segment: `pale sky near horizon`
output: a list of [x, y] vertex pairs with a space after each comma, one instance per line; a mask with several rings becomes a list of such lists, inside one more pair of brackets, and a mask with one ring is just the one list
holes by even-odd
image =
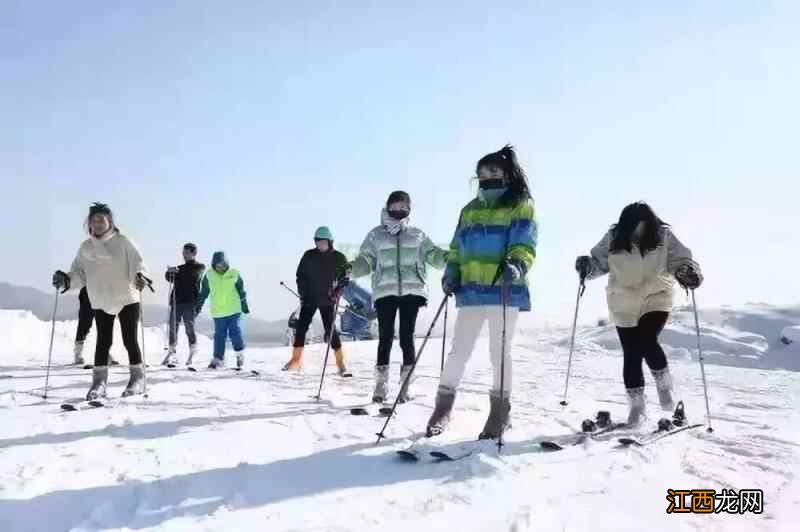
[[[295, 304], [277, 283], [283, 279], [292, 284], [295, 265], [317, 225], [329, 225], [339, 241], [357, 245], [378, 221], [380, 207], [393, 189], [407, 189], [413, 201], [412, 221], [438, 242], [449, 242], [461, 207], [476, 193], [471, 179], [478, 158], [511, 142], [530, 177], [540, 229], [538, 260], [531, 280], [535, 315], [570, 319], [575, 299], [574, 256], [588, 251], [629, 202], [644, 198], [670, 223], [704, 268], [707, 283], [697, 295], [703, 305], [798, 302], [800, 164], [797, 152], [800, 37], [800, 3], [788, 1], [625, 2], [407, 2], [306, 1], [288, 2], [68, 2], [11, 0], [0, 3], [0, 207], [2, 280], [48, 290], [52, 270], [68, 267], [83, 237], [82, 222], [91, 201], [109, 202], [122, 229], [135, 240], [159, 280], [168, 264], [177, 263], [183, 241], [196, 241], [206, 263], [215, 249], [224, 249], [247, 282], [253, 314], [268, 319], [284, 318]], [[588, 290], [581, 316], [590, 320], [604, 313], [603, 281], [594, 281]], [[430, 279], [438, 299], [439, 278]]]

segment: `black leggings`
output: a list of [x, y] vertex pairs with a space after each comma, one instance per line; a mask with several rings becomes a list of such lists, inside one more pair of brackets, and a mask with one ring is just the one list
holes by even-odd
[[379, 328], [379, 338], [377, 360], [377, 365], [388, 365], [390, 361], [390, 356], [395, 334], [395, 322], [398, 311], [400, 316], [400, 326], [399, 339], [403, 354], [403, 365], [410, 365], [414, 363], [415, 355], [414, 333], [419, 309], [426, 304], [426, 300], [419, 296], [388, 296], [375, 301], [375, 307], [377, 312]]
[[[137, 334], [140, 316], [140, 303], [133, 303], [124, 307], [117, 316], [120, 322], [122, 336], [124, 344], [129, 356], [129, 363], [133, 365], [142, 363], [142, 354], [138, 342]], [[108, 366], [110, 348], [113, 343], [113, 333], [115, 316], [108, 314], [101, 310], [95, 310], [94, 314], [97, 332], [97, 339], [94, 366]]]
[[331, 334], [331, 329], [333, 329], [333, 336], [331, 340], [331, 345], [335, 351], [341, 349], [341, 342], [339, 334], [334, 325], [334, 306], [324, 306], [318, 307], [314, 305], [304, 305], [301, 306], [301, 311], [296, 326], [294, 340], [294, 347], [301, 347], [305, 346], [307, 332], [312, 322], [314, 315], [318, 309], [322, 319], [325, 332], [325, 341], [327, 342]]
[[76, 334], [76, 343], [83, 343], [91, 329], [94, 313], [88, 295], [87, 290], [84, 286], [79, 293], [79, 316]]
[[659, 370], [667, 367], [667, 360], [665, 354], [658, 341], [659, 336], [667, 322], [670, 313], [664, 312], [650, 312], [641, 317], [636, 327], [624, 328], [616, 327], [622, 345], [624, 358], [623, 377], [626, 388], [636, 388], [644, 386], [644, 377], [642, 369], [642, 359], [644, 359], [651, 370]]

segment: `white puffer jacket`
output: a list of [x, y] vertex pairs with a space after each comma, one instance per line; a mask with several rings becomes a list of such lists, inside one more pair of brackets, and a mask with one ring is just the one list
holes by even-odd
[[140, 294], [133, 284], [138, 272], [150, 278], [149, 273], [137, 248], [128, 238], [115, 229], [100, 238], [91, 237], [82, 243], [70, 269], [70, 289], [79, 289], [85, 285], [93, 309], [98, 309], [112, 315], [118, 314], [122, 308], [130, 304], [140, 302]]
[[674, 273], [682, 266], [690, 265], [699, 273], [699, 265], [693, 260], [691, 251], [676, 238], [669, 228], [665, 227], [662, 230], [662, 245], [642, 256], [640, 250], [634, 243], [631, 252], [622, 251], [610, 254], [609, 249], [613, 236], [610, 230], [592, 250], [591, 255], [593, 268], [588, 278], [596, 278], [608, 273], [607, 300], [610, 316], [617, 327], [635, 327], [643, 315], [652, 312], [671, 312], [673, 308], [673, 295], [675, 283]]

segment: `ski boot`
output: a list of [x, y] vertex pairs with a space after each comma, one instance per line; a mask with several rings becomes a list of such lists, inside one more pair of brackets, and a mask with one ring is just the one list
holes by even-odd
[[626, 389], [630, 408], [627, 423], [634, 426], [639, 424], [645, 416], [645, 406], [644, 387], [639, 387], [635, 388], [630, 388]]
[[375, 386], [371, 402], [381, 404], [385, 402], [389, 392], [388, 388], [389, 366], [387, 365], [379, 365], [375, 367]]
[[190, 351], [188, 359], [186, 360], [186, 364], [187, 366], [191, 366], [193, 362], [193, 357], [196, 355], [197, 351], [197, 345], [192, 343], [189, 347]]
[[448, 426], [455, 399], [455, 390], [445, 386], [440, 385], [436, 397], [434, 410], [427, 424], [426, 431], [426, 437], [436, 436], [442, 434]]
[[219, 358], [213, 357], [210, 363], [209, 364], [208, 369], [212, 369], [215, 370], [220, 368], [224, 368], [224, 360]]
[[178, 363], [175, 346], [169, 346], [167, 354], [161, 364], [162, 366], [173, 367], [177, 366]]
[[283, 366], [282, 371], [291, 371], [295, 370], [299, 371], [302, 367], [303, 347], [294, 347], [292, 353], [292, 358]]
[[81, 342], [76, 341], [74, 347], [74, 364], [77, 365], [82, 366], [86, 363], [82, 355], [83, 350], [84, 346], [84, 341], [79, 341]]
[[86, 399], [88, 401], [97, 400], [105, 397], [107, 384], [108, 370], [107, 366], [93, 367], [93, 375], [92, 384], [87, 394]]
[[349, 377], [353, 375], [348, 371], [344, 361], [344, 354], [342, 348], [336, 349], [334, 353], [335, 355], [337, 369], [339, 376], [344, 377]]
[[667, 412], [671, 412], [675, 407], [672, 396], [672, 380], [669, 368], [669, 366], [659, 370], [650, 370], [655, 382], [661, 408]]
[[404, 365], [401, 367], [400, 380], [400, 390], [398, 394], [398, 403], [407, 403], [410, 399], [409, 389], [410, 389], [412, 383], [412, 379], [408, 379], [410, 373], [414, 365]]
[[245, 361], [245, 357], [243, 349], [242, 351], [240, 351], [236, 352], [236, 366], [238, 370], [239, 370], [243, 369]]
[[122, 394], [122, 397], [126, 397], [134, 395], [139, 395], [145, 393], [146, 388], [146, 384], [143, 364], [135, 364], [129, 366], [130, 376], [129, 382]]
[[479, 440], [499, 438], [501, 431], [504, 432], [511, 428], [510, 417], [510, 396], [507, 395], [501, 398], [499, 393], [494, 391], [490, 391], [490, 412], [483, 430], [478, 437]]

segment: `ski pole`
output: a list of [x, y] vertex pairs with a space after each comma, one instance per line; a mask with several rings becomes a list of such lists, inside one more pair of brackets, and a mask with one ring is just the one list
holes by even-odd
[[336, 329], [335, 322], [338, 311], [340, 299], [340, 293], [337, 293], [335, 301], [334, 310], [331, 320], [329, 334], [323, 365], [320, 383], [318, 393], [314, 398], [319, 402], [321, 399], [321, 391], [323, 386], [329, 354], [333, 338], [336, 333]]
[[[447, 332], [447, 323], [449, 304], [445, 304], [444, 317], [443, 331], [442, 344], [442, 353], [441, 358], [440, 377], [443, 372], [445, 361], [445, 348]], [[446, 296], [446, 298], [450, 296]]]
[[57, 286], [55, 293], [54, 307], [52, 316], [51, 331], [48, 358], [46, 377], [45, 388], [43, 396], [43, 399], [47, 400], [47, 395], [49, 387], [49, 378], [51, 367], [52, 355], [54, 339], [55, 324], [58, 305], [59, 291]]
[[704, 358], [702, 350], [699, 320], [695, 296], [695, 290], [691, 288], [692, 301], [697, 337], [698, 357], [700, 365], [707, 413], [708, 427], [707, 432], [711, 433], [713, 430], [711, 419], [707, 385], [706, 377], [704, 367]]
[[[140, 289], [140, 320], [142, 340], [142, 345], [141, 349], [142, 353], [142, 371], [145, 376], [143, 390], [143, 396], [147, 398], [147, 387], [146, 370], [147, 366], [146, 359], [145, 334], [144, 318], [143, 289]], [[152, 280], [140, 273], [139, 274], [145, 281], [148, 288], [154, 293], [156, 293], [152, 285]]]
[[300, 298], [299, 294], [290, 288], [282, 281], [281, 280], [280, 285], [283, 287], [289, 292], [293, 295], [299, 299], [301, 299]]
[[568, 388], [571, 370], [571, 364], [573, 356], [576, 332], [577, 322], [579, 310], [580, 300], [585, 291], [585, 278], [581, 276], [579, 283], [576, 301], [574, 317], [572, 327], [568, 365], [564, 394], [563, 399], [560, 403], [563, 407], [568, 404], [567, 400]]
[[[423, 351], [442, 312], [448, 302], [448, 295], [442, 302], [439, 307], [432, 322], [417, 353], [413, 364], [410, 370], [401, 386], [401, 391], [405, 389], [415, 370]], [[375, 445], [378, 445], [385, 436], [384, 433], [390, 421], [393, 417], [397, 407], [400, 397], [404, 394], [398, 393], [393, 405], [390, 415], [387, 418], [380, 432], [375, 434], [379, 437], [378, 438]]]
[[[504, 410], [505, 404], [505, 392], [504, 388], [506, 344], [507, 336], [507, 310], [510, 287], [510, 283], [504, 281], [501, 295], [502, 305], [502, 324], [501, 357], [500, 396], [501, 404]], [[498, 455], [502, 452], [503, 440], [505, 422], [500, 424], [500, 430], [497, 443]]]

